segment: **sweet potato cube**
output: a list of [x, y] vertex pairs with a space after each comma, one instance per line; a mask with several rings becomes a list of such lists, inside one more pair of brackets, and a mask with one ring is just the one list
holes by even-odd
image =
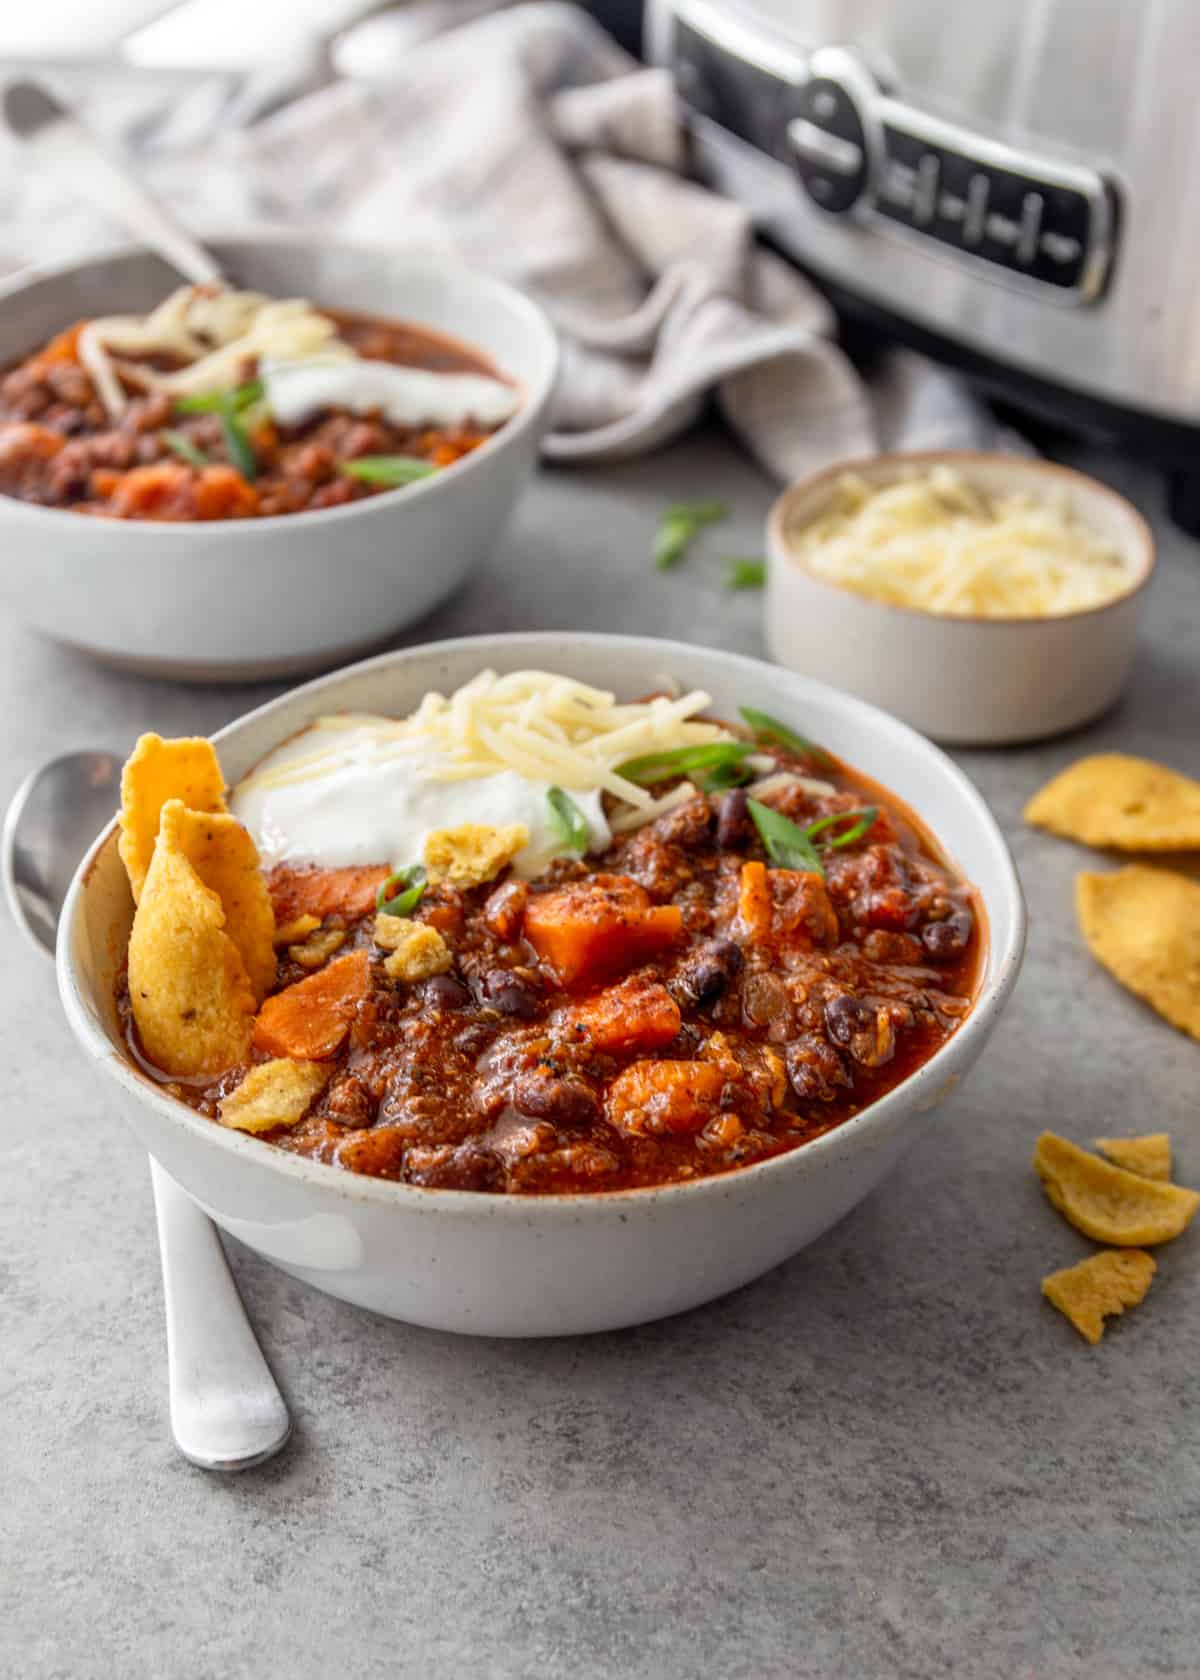
[[648, 1060], [636, 1062], [619, 1075], [608, 1090], [607, 1117], [615, 1128], [629, 1135], [685, 1134], [699, 1132], [719, 1110], [720, 1098], [726, 1082], [726, 1071], [711, 1061], [682, 1061]]
[[386, 865], [325, 869], [309, 867], [298, 869], [281, 863], [270, 872], [268, 884], [278, 922], [285, 923], [305, 915], [316, 916], [318, 923], [333, 914], [340, 914], [348, 920], [354, 920], [374, 910], [377, 890], [390, 873]]
[[254, 1028], [253, 1045], [271, 1056], [312, 1061], [334, 1056], [348, 1033], [357, 1005], [370, 988], [370, 964], [367, 949], [360, 949], [338, 958], [307, 978], [268, 998], [261, 1008]]
[[630, 979], [560, 1012], [555, 1024], [562, 1035], [587, 1044], [588, 1048], [608, 1053], [624, 1053], [659, 1049], [673, 1041], [681, 1029], [681, 1013], [664, 985], [641, 977]]
[[555, 891], [531, 897], [525, 911], [524, 926], [526, 938], [564, 987], [601, 979], [648, 960], [677, 942], [682, 936], [682, 916], [676, 906], [654, 906], [643, 888], [628, 877], [598, 875]]

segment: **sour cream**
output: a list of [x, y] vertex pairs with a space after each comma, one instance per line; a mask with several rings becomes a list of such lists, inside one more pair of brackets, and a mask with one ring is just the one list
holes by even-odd
[[[426, 837], [435, 830], [470, 823], [499, 826], [525, 824], [531, 840], [513, 862], [516, 875], [536, 878], [564, 848], [551, 824], [547, 795], [550, 785], [507, 771], [457, 780], [439, 780], [435, 769], [446, 762], [436, 745], [422, 737], [397, 738], [393, 720], [363, 715], [353, 720], [333, 719], [305, 730], [264, 759], [232, 793], [232, 810], [254, 838], [266, 868], [284, 862], [334, 868], [386, 863], [398, 870], [421, 861]], [[603, 851], [612, 840], [598, 791], [570, 794], [589, 826], [588, 851]]]
[[394, 425], [451, 427], [472, 421], [490, 429], [509, 419], [519, 406], [519, 392], [504, 382], [479, 374], [439, 372], [355, 357], [317, 356], [298, 359], [263, 359], [259, 369], [269, 410], [284, 425], [297, 425], [325, 408], [339, 408], [360, 414], [378, 410]]

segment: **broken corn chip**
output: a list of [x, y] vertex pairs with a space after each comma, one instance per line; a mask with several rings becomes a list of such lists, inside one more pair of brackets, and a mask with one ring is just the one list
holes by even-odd
[[1104, 1318], [1122, 1313], [1144, 1299], [1156, 1270], [1154, 1259], [1139, 1248], [1103, 1250], [1071, 1267], [1051, 1273], [1042, 1282], [1042, 1293], [1091, 1344], [1099, 1343], [1104, 1333]]
[[251, 1067], [240, 1084], [219, 1103], [218, 1120], [226, 1127], [256, 1133], [295, 1124], [302, 1118], [327, 1082], [333, 1069], [328, 1065], [282, 1057]]
[[415, 982], [446, 972], [452, 965], [452, 955], [439, 931], [421, 922], [401, 917], [380, 915], [376, 920], [375, 942], [390, 953], [383, 966], [390, 978], [408, 982]]
[[135, 904], [140, 898], [159, 828], [162, 807], [173, 798], [195, 812], [225, 812], [224, 777], [211, 742], [201, 738], [166, 739], [150, 732], [141, 736], [122, 771], [118, 850], [128, 874]]
[[1076, 880], [1076, 907], [1081, 930], [1091, 952], [1120, 983], [1144, 1000], [1176, 1028], [1200, 1039], [1200, 883], [1164, 869], [1132, 864], [1109, 874], [1081, 873]]
[[256, 1004], [262, 1001], [275, 977], [277, 963], [274, 947], [274, 914], [255, 844], [247, 830], [228, 813], [206, 813], [187, 809], [177, 800], [169, 800], [162, 808], [157, 846], [169, 846], [185, 856], [204, 885], [217, 894], [225, 914], [225, 931], [237, 946], [253, 988]]
[[1091, 846], [1134, 852], [1195, 849], [1200, 846], [1200, 782], [1145, 759], [1119, 754], [1089, 755], [1062, 772], [1041, 789], [1025, 807], [1026, 822]]
[[169, 1074], [186, 1077], [219, 1074], [247, 1057], [254, 1020], [255, 992], [237, 944], [226, 930], [226, 914], [219, 895], [202, 881], [187, 856], [171, 843], [158, 843], [155, 848], [136, 911], [128, 945], [128, 979], [131, 1008], [143, 1048], [150, 1060]]
[[1052, 1204], [1072, 1225], [1095, 1241], [1116, 1246], [1151, 1246], [1173, 1239], [1185, 1229], [1200, 1205], [1200, 1196], [1195, 1191], [1147, 1179], [1102, 1160], [1053, 1133], [1045, 1132], [1037, 1140], [1032, 1163]]
[[1156, 1133], [1126, 1138], [1098, 1138], [1094, 1140], [1095, 1147], [1115, 1165], [1145, 1178], [1160, 1181], [1169, 1181], [1171, 1176], [1171, 1153], [1169, 1133]]
[[458, 887], [469, 887], [492, 880], [529, 842], [529, 829], [523, 824], [501, 826], [467, 823], [457, 827], [432, 831], [424, 842], [423, 855], [430, 883], [437, 884], [444, 881]]

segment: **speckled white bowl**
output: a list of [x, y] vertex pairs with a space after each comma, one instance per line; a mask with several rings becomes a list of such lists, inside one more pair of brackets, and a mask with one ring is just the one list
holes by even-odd
[[210, 1122], [170, 1097], [131, 1062], [124, 1050], [113, 994], [134, 911], [112, 827], [99, 838], [71, 884], [57, 944], [59, 985], [68, 1020], [87, 1053], [116, 1087], [123, 1110], [148, 1149], [219, 1225], [294, 1275], [334, 1295], [400, 1319], [449, 1330], [510, 1337], [602, 1331], [682, 1311], [732, 1290], [782, 1261], [826, 1230], [878, 1184], [979, 1056], [1015, 983], [1024, 943], [1025, 916], [1018, 880], [1006, 845], [983, 799], [950, 760], [914, 732], [859, 701], [756, 661], [685, 645], [631, 637], [547, 633], [471, 638], [388, 654], [305, 686], [234, 723], [214, 737], [228, 778], [235, 781], [275, 744], [322, 712], [345, 708], [407, 714], [430, 687], [447, 693], [485, 667], [554, 669], [625, 695], [643, 693], [664, 670], [711, 693], [718, 716], [747, 703], [781, 716], [899, 794], [923, 816], [983, 899], [989, 934], [981, 991], [973, 1011], [949, 1041], [911, 1078], [838, 1129], [797, 1150], [730, 1174], [670, 1187], [590, 1195], [511, 1196], [428, 1189], [357, 1176], [288, 1153]]
[[[239, 283], [278, 297], [301, 296], [331, 307], [407, 320], [463, 340], [483, 352], [522, 386], [523, 404], [515, 416], [462, 462], [416, 484], [339, 507], [280, 517], [189, 524], [91, 517], [0, 496], [0, 604], [13, 618], [123, 668], [179, 680], [234, 681], [302, 673], [339, 663], [381, 643], [389, 633], [423, 616], [462, 585], [497, 539], [515, 500], [534, 472], [558, 363], [556, 334], [540, 308], [509, 286], [448, 261], [420, 260], [395, 251], [279, 234], [213, 242], [212, 251]], [[179, 283], [161, 259], [144, 250], [131, 250], [18, 275], [0, 285], [0, 367], [12, 364], [79, 317], [148, 310]]]
[[[999, 453], [937, 451], [883, 454], [824, 470], [788, 488], [774, 504], [767, 521], [768, 578], [765, 600], [766, 641], [773, 659], [793, 670], [839, 686], [891, 712], [935, 740], [960, 744], [1006, 744], [1056, 735], [1081, 725], [1113, 705], [1128, 679], [1154, 559], [1154, 539], [1143, 518], [1123, 496], [1084, 474], [1048, 462]], [[988, 493], [1065, 494], [1074, 517], [1098, 532], [1122, 555], [1130, 576], [1130, 590], [1102, 607], [1051, 618], [992, 618], [940, 615], [876, 601], [817, 576], [798, 559], [786, 540], [786, 528], [806, 525], [824, 514], [839, 478], [849, 471], [880, 487], [944, 463]]]

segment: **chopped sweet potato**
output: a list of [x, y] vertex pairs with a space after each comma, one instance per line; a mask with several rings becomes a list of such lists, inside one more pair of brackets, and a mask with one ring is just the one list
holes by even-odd
[[838, 934], [837, 918], [823, 881], [816, 872], [767, 867], [757, 860], [743, 864], [739, 877], [738, 930], [750, 943], [763, 944], [773, 939], [791, 944], [825, 945], [835, 940]]
[[532, 896], [526, 908], [524, 923], [526, 938], [564, 986], [600, 979], [647, 960], [679, 941], [682, 935], [682, 916], [677, 906], [654, 906], [640, 884], [625, 876], [598, 875], [548, 893]]
[[367, 949], [359, 949], [334, 960], [325, 968], [265, 1000], [254, 1026], [253, 1045], [273, 1057], [287, 1057], [303, 1060], [320, 1060], [334, 1055], [348, 1033], [356, 1008], [370, 987], [370, 967]]
[[718, 1112], [727, 1073], [713, 1061], [685, 1061], [645, 1060], [631, 1065], [612, 1083], [607, 1096], [607, 1116], [611, 1124], [624, 1133], [633, 1135], [682, 1134], [699, 1132]]
[[78, 362], [78, 341], [83, 328], [88, 324], [86, 319], [81, 319], [52, 338], [25, 366], [41, 380], [52, 368]]
[[333, 914], [339, 914], [352, 921], [374, 910], [378, 888], [389, 875], [387, 865], [352, 867], [336, 869], [294, 868], [288, 865], [277, 865], [268, 876], [268, 886], [274, 906], [277, 922], [284, 924], [306, 915], [316, 916], [318, 923]]
[[635, 977], [560, 1012], [555, 1023], [560, 1032], [574, 1039], [586, 1041], [590, 1048], [609, 1053], [622, 1053], [660, 1049], [674, 1040], [681, 1028], [681, 1011], [664, 986], [647, 978]]

